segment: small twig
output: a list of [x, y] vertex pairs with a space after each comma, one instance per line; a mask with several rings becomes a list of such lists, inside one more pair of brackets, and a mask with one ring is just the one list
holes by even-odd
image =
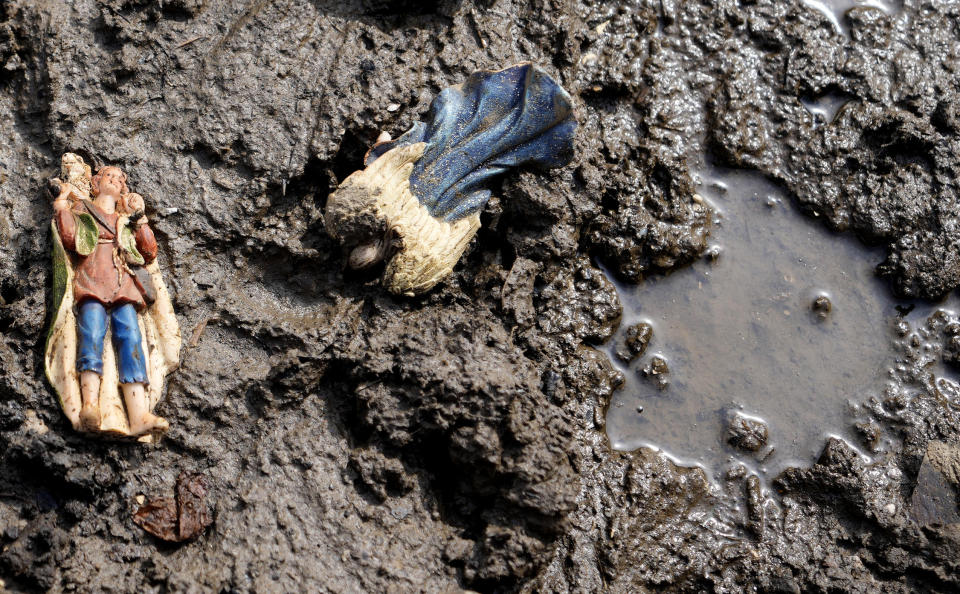
[[761, 464], [766, 462], [775, 453], [776, 449], [775, 447], [771, 447], [766, 453], [759, 461]]
[[371, 382], [365, 383], [357, 386], [355, 389], [356, 392], [360, 392], [375, 386], [383, 383], [384, 381], [383, 379], [379, 379]]
[[177, 45], [175, 49], [179, 49], [191, 44], [197, 41], [205, 38], [205, 36], [201, 35], [185, 41]]
[[213, 318], [213, 316], [208, 316], [199, 323], [195, 327], [192, 333], [191, 338], [188, 344], [189, 348], [195, 348], [199, 342], [200, 339], [205, 329], [208, 324]]

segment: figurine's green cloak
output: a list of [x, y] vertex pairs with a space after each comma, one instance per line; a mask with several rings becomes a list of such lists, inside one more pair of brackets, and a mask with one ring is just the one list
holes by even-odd
[[[46, 374], [59, 399], [62, 408], [75, 429], [80, 429], [79, 413], [81, 406], [79, 374], [76, 370], [77, 345], [78, 341], [74, 308], [73, 279], [74, 272], [70, 254], [65, 250], [55, 222], [51, 225], [53, 268], [53, 317], [46, 341], [45, 356]], [[151, 412], [160, 399], [165, 376], [178, 367], [181, 342], [180, 331], [168, 292], [164, 284], [156, 261], [146, 266], [156, 290], [156, 300], [138, 315], [143, 351], [146, 358], [149, 384], [146, 388]], [[109, 328], [104, 343], [103, 363], [104, 367], [100, 391], [101, 432], [118, 437], [131, 436], [119, 384], [119, 376]], [[76, 244], [78, 255], [90, 255], [97, 244], [98, 232], [96, 223], [89, 214], [79, 214]], [[117, 223], [117, 228], [127, 230], [128, 239], [121, 231], [121, 240], [126, 248], [131, 247], [132, 236], [127, 228], [126, 219], [122, 217]], [[143, 440], [152, 440], [154, 436], [150, 435], [139, 438]], [[133, 257], [139, 256], [134, 247]]]

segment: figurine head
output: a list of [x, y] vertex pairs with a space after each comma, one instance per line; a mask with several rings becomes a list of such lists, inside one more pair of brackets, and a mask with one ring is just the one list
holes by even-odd
[[91, 184], [91, 167], [85, 163], [82, 157], [74, 153], [66, 153], [62, 156], [61, 163], [61, 178], [67, 183], [71, 184], [79, 190], [89, 193]]
[[98, 196], [102, 193], [113, 196], [117, 198], [129, 192], [126, 183], [126, 175], [120, 168], [113, 166], [104, 166], [98, 170], [97, 174], [92, 177], [91, 182], [91, 188], [93, 196]]
[[335, 200], [328, 203], [325, 213], [325, 220], [328, 233], [345, 244], [349, 252], [348, 265], [357, 270], [369, 268], [382, 261], [387, 256], [389, 229], [388, 221], [377, 208], [377, 198], [380, 188], [369, 188], [366, 180], [356, 175], [350, 177], [351, 181], [360, 183], [346, 183], [336, 192]]
[[379, 245], [381, 241], [369, 244], [365, 244], [357, 247], [352, 250], [348, 258], [348, 264], [350, 268], [360, 270], [372, 266], [381, 260]]
[[397, 246], [397, 240], [390, 238], [391, 234], [388, 232], [387, 236], [371, 238], [368, 242], [362, 243], [351, 250], [348, 259], [348, 265], [355, 270], [361, 270], [369, 268], [388, 258]]

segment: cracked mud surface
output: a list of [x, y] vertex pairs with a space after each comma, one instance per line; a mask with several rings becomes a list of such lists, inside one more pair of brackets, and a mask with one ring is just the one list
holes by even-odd
[[[816, 466], [784, 472], [771, 492], [736, 467], [719, 486], [649, 451], [613, 452], [604, 434], [604, 412], [621, 377], [593, 346], [614, 334], [621, 312], [616, 290], [592, 263], [596, 257], [626, 281], [685, 265], [706, 249], [706, 207], [695, 199], [687, 162], [707, 153], [722, 164], [755, 168], [784, 186], [807, 212], [888, 250], [880, 271], [901, 295], [939, 297], [960, 285], [958, 9], [947, 2], [907, 2], [895, 15], [864, 7], [848, 13], [849, 38], [803, 2], [392, 2], [388, 0], [216, 3], [198, 0], [12, 1], [0, 5], [0, 423], [0, 578], [8, 590], [293, 591], [579, 590], [954, 591], [959, 587], [960, 532], [956, 525], [918, 525], [909, 514], [910, 499], [928, 442], [960, 440], [957, 386], [932, 381], [931, 365], [957, 362], [957, 321], [942, 315], [893, 335], [890, 356], [898, 361], [885, 391], [862, 405], [862, 449], [894, 436], [898, 445], [867, 462], [845, 442], [829, 442]], [[421, 299], [392, 299], [369, 276], [343, 272], [343, 256], [323, 230], [322, 207], [331, 187], [359, 166], [362, 154], [383, 129], [396, 135], [423, 114], [435, 93], [480, 68], [498, 68], [526, 59], [540, 63], [573, 94], [580, 125], [575, 162], [554, 174], [516, 173], [506, 178], [485, 211], [477, 242], [448, 281]], [[43, 377], [42, 348], [50, 298], [48, 203], [41, 190], [67, 149], [125, 168], [132, 188], [144, 195], [187, 346], [159, 410], [174, 426], [158, 448], [89, 441], [72, 433]], [[180, 471], [206, 473], [216, 522], [200, 539], [177, 547], [161, 543], [132, 524], [137, 496], [169, 493]], [[818, 119], [804, 103], [845, 100], [833, 120]]]

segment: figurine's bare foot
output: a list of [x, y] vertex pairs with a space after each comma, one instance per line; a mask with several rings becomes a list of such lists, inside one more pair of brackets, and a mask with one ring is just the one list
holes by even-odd
[[100, 424], [100, 411], [98, 406], [90, 403], [85, 403], [82, 407], [79, 416], [81, 429], [85, 431], [98, 431]]
[[169, 422], [163, 418], [150, 413], [146, 413], [137, 419], [133, 418], [130, 419], [130, 433], [137, 436], [152, 433], [165, 433], [169, 428]]

